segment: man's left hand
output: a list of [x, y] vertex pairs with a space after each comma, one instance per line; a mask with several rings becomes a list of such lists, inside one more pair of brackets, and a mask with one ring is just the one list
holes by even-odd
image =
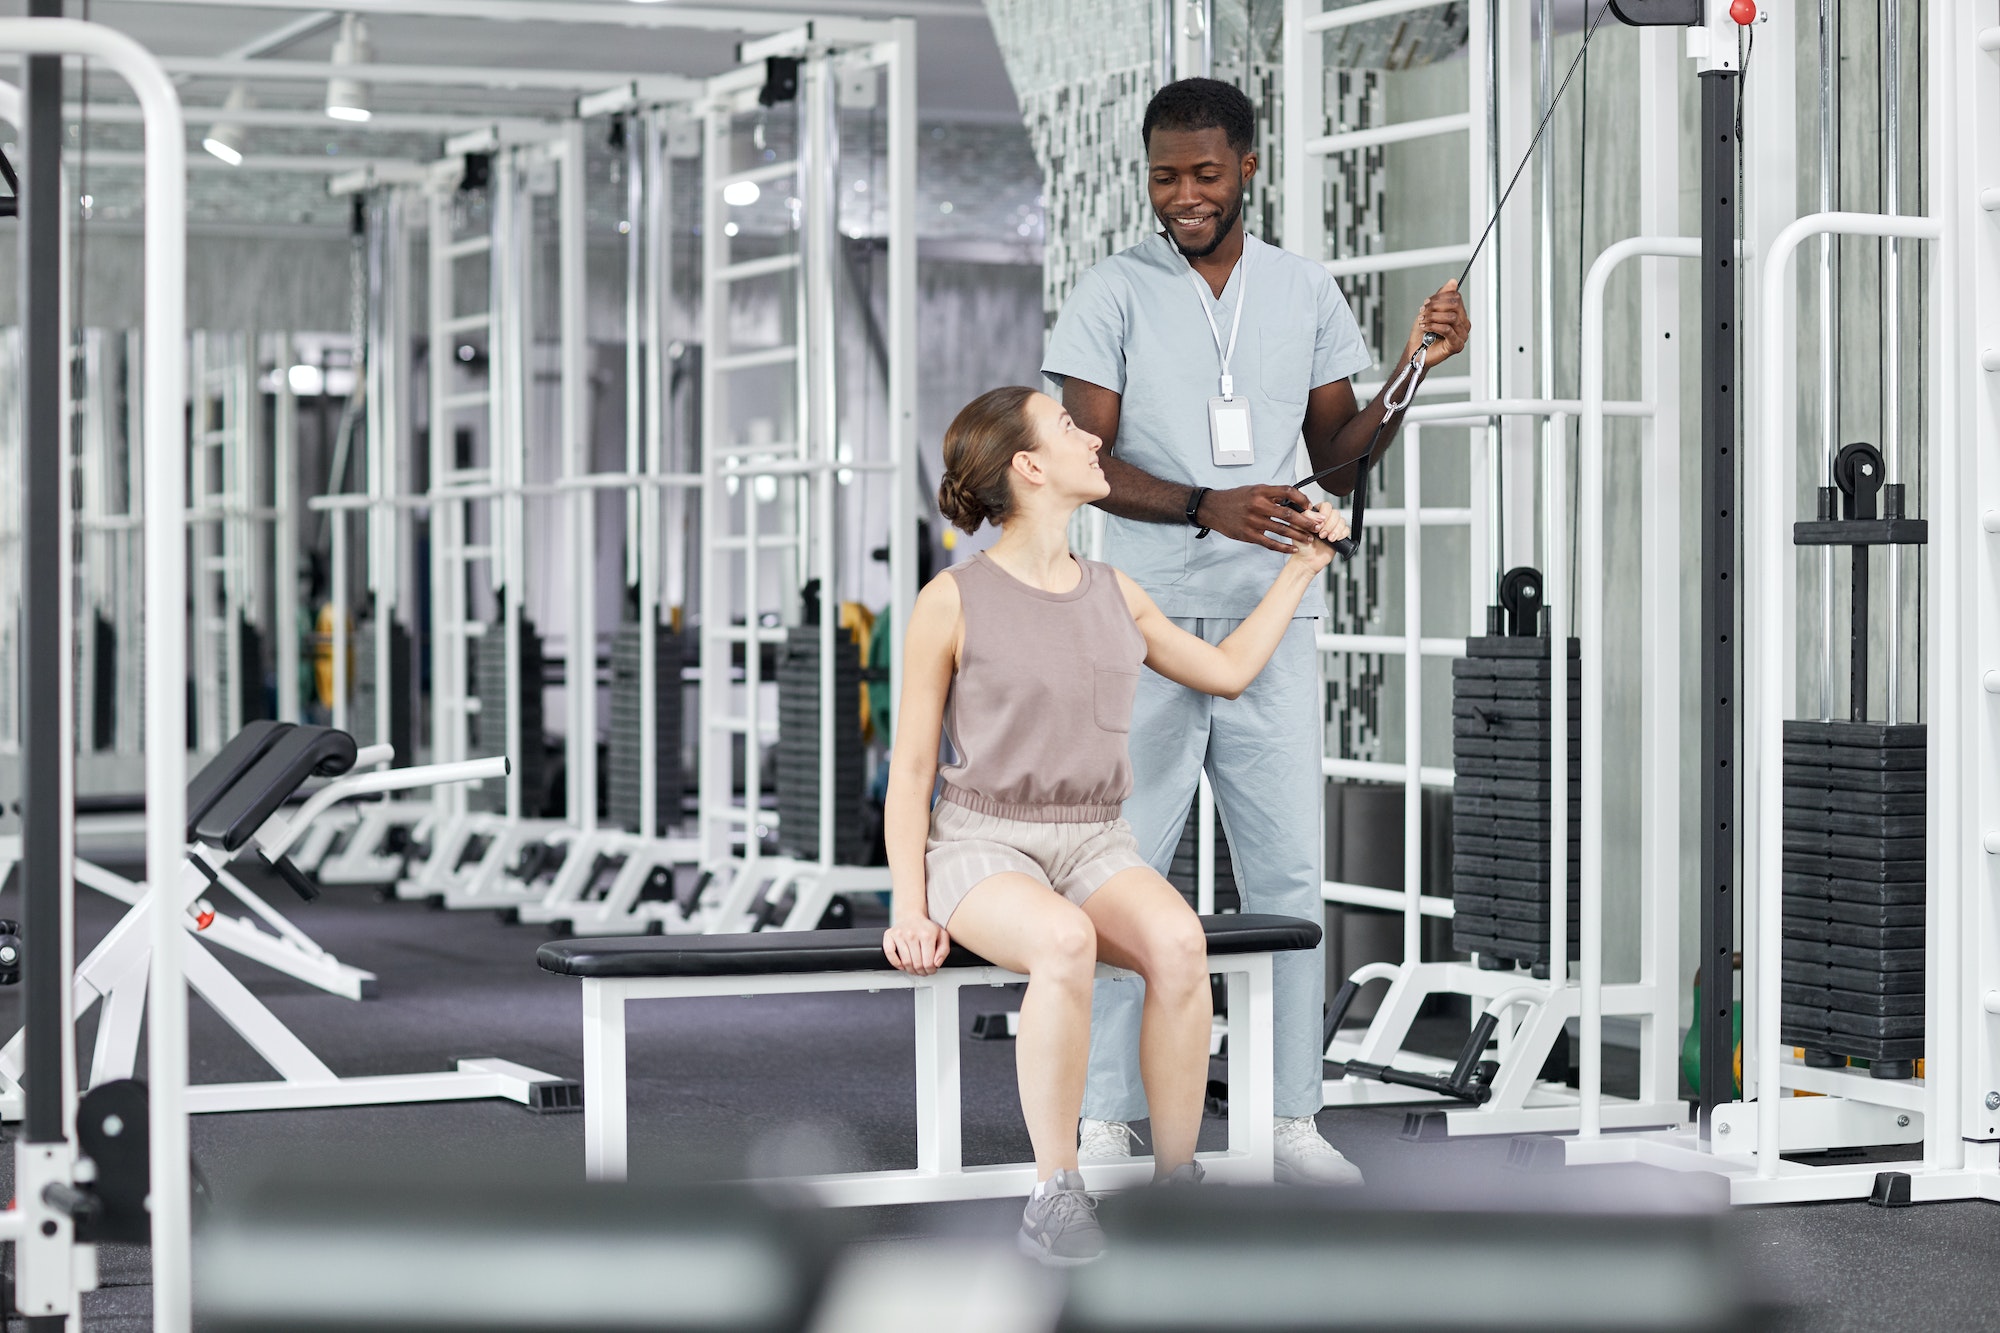
[[1426, 352], [1426, 367], [1432, 368], [1463, 350], [1469, 339], [1472, 327], [1454, 278], [1425, 302], [1415, 321], [1403, 355], [1405, 363], [1415, 353], [1426, 333], [1437, 334], [1437, 339]]

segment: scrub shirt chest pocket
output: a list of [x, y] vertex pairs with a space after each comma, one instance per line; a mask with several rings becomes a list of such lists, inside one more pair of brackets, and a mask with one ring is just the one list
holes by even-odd
[[1275, 402], [1301, 407], [1310, 395], [1314, 342], [1309, 329], [1267, 328], [1261, 330], [1257, 348], [1258, 360], [1257, 372], [1258, 382], [1265, 396]]

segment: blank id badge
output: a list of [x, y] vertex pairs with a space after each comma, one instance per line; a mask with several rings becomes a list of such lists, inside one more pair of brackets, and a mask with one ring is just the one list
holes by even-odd
[[1208, 403], [1213, 463], [1218, 466], [1245, 466], [1254, 462], [1250, 409], [1247, 400], [1228, 397], [1212, 397]]

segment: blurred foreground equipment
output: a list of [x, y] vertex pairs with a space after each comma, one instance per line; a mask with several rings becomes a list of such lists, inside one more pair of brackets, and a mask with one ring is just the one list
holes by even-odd
[[1479, 1182], [1458, 1182], [1447, 1205], [1385, 1205], [1379, 1195], [1249, 1187], [1127, 1191], [1103, 1204], [1112, 1249], [1098, 1264], [1057, 1274], [1015, 1254], [1009, 1225], [1001, 1233], [839, 1247], [840, 1213], [737, 1187], [649, 1188], [605, 1182], [449, 1182], [385, 1176], [378, 1180], [268, 1186], [232, 1215], [218, 1216], [198, 1243], [196, 1283], [201, 1327], [214, 1333], [429, 1333], [433, 1330], [804, 1330], [808, 1333], [1173, 1333], [1177, 1330], [1647, 1330], [1651, 1333], [1728, 1333], [1753, 1327], [1757, 1309], [1728, 1216], [1673, 1208], [1647, 1216], [1631, 1211], [1629, 1180], [1614, 1193], [1539, 1190], [1518, 1176], [1507, 1192], [1542, 1204], [1487, 1208], [1462, 1202], [1482, 1192]]

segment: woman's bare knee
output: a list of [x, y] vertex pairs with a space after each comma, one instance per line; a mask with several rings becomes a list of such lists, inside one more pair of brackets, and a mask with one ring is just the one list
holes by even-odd
[[1182, 996], [1206, 989], [1208, 970], [1205, 934], [1197, 918], [1187, 913], [1184, 919], [1161, 923], [1146, 941], [1141, 970], [1149, 986], [1165, 995]]
[[1063, 914], [1052, 924], [1031, 966], [1031, 978], [1068, 982], [1088, 982], [1093, 975], [1097, 957], [1097, 937], [1093, 922], [1078, 909]]

